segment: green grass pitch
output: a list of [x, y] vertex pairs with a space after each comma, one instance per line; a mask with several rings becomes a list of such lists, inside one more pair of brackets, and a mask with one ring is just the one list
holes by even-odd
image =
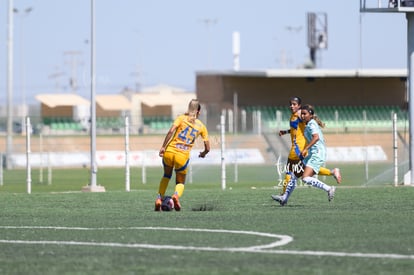
[[[279, 192], [274, 167], [239, 167], [239, 181], [234, 184], [232, 168], [228, 167], [226, 191], [221, 189], [219, 167], [193, 167], [193, 183], [188, 182], [181, 202], [183, 208], [181, 212], [154, 212], [153, 207], [161, 172], [161, 168], [147, 168], [147, 184], [141, 183], [141, 170], [136, 168], [131, 170], [131, 192], [125, 192], [125, 170], [104, 168], [98, 170], [98, 183], [106, 188], [106, 193], [81, 193], [81, 189], [88, 181], [89, 175], [87, 169], [54, 170], [52, 184], [48, 186], [46, 172], [40, 184], [37, 170], [32, 171], [32, 194], [26, 194], [25, 171], [19, 170], [4, 171], [4, 182], [0, 189], [0, 274], [279, 274], [411, 274], [414, 270], [414, 244], [413, 231], [414, 187], [395, 187], [390, 183], [368, 185], [361, 183], [364, 173], [358, 170], [361, 165], [342, 167], [344, 182], [338, 186], [334, 201], [329, 204], [326, 193], [318, 189], [300, 186], [294, 192], [287, 206], [281, 207], [271, 200], [270, 195]], [[288, 237], [290, 241], [277, 246], [277, 242], [282, 240], [282, 236]], [[327, 178], [326, 183], [336, 185], [333, 179]], [[170, 184], [168, 192], [172, 192], [174, 180]], [[382, 169], [372, 167], [371, 172]]]

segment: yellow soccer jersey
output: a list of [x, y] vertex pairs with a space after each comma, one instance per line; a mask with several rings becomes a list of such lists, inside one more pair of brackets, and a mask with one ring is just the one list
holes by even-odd
[[208, 132], [204, 124], [200, 120], [196, 119], [194, 124], [191, 123], [187, 115], [181, 115], [174, 121], [173, 125], [177, 126], [176, 132], [172, 138], [166, 149], [166, 152], [181, 153], [189, 156], [191, 150], [197, 137], [200, 136], [202, 137], [203, 141], [208, 141]]
[[290, 131], [292, 146], [289, 155], [289, 159], [298, 160], [299, 158], [300, 152], [302, 151], [306, 144], [306, 140], [304, 135], [304, 131], [306, 124], [305, 122], [301, 120], [298, 113], [297, 112], [293, 114], [292, 114], [290, 118]]

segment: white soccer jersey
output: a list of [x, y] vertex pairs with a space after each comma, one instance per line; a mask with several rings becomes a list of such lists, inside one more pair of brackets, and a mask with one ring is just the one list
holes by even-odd
[[326, 152], [324, 136], [320, 127], [314, 119], [311, 119], [306, 125], [304, 134], [306, 139], [308, 143], [312, 140], [312, 136], [315, 134], [319, 134], [319, 140], [309, 149], [309, 153], [312, 154], [318, 154], [320, 158], [325, 159], [326, 157]]

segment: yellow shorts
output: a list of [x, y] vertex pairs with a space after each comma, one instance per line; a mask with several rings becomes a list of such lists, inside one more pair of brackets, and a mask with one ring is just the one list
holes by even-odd
[[174, 167], [175, 171], [184, 174], [186, 174], [189, 161], [189, 160], [188, 156], [177, 153], [169, 152], [165, 152], [163, 158], [163, 165], [165, 166]]

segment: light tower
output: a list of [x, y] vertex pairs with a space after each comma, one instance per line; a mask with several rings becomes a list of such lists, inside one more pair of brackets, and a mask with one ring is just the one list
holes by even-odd
[[408, 80], [408, 101], [409, 123], [409, 184], [414, 186], [414, 147], [413, 149], [414, 143], [414, 100], [410, 100], [414, 98], [414, 47], [414, 0], [408, 0], [360, 0], [360, 12], [373, 13], [405, 13], [407, 20], [407, 58]]
[[317, 50], [323, 49], [327, 49], [328, 45], [328, 32], [327, 13], [317, 13], [311, 12], [313, 13], [307, 13], [308, 37], [308, 46], [310, 50], [310, 59], [314, 68], [318, 67], [317, 66], [316, 55]]
[[11, 159], [11, 155], [13, 151], [13, 89], [13, 64], [14, 66], [13, 53], [14, 32], [13, 29], [14, 25], [13, 14], [13, 0], [9, 0], [8, 5], [8, 19], [7, 46], [7, 125], [6, 148], [6, 169], [12, 169]]
[[91, 27], [91, 31], [90, 35], [91, 39], [91, 59], [90, 63], [91, 71], [91, 81], [90, 86], [91, 90], [90, 94], [91, 100], [91, 104], [90, 111], [91, 115], [90, 132], [90, 142], [91, 146], [90, 153], [90, 181], [88, 185], [83, 187], [82, 190], [84, 192], [106, 192], [105, 187], [97, 184], [97, 169], [98, 169], [96, 161], [96, 78], [95, 65], [96, 67], [95, 56], [96, 53], [95, 48], [95, 0], [91, 0], [91, 21], [90, 23]]

